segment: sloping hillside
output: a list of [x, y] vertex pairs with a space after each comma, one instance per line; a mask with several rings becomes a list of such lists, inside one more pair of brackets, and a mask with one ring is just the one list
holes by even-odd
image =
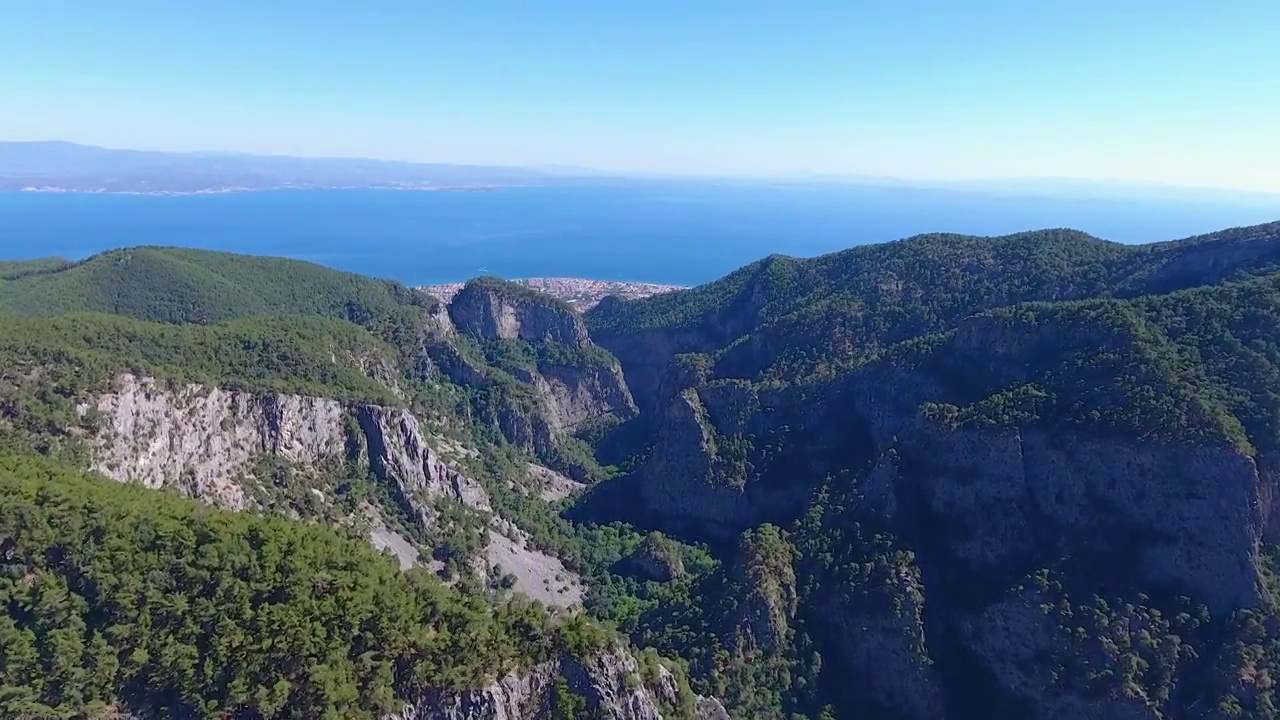
[[300, 261], [177, 248], [141, 247], [106, 252], [50, 272], [29, 273], [0, 285], [0, 312], [47, 315], [81, 311], [114, 313], [145, 320], [204, 323], [267, 314], [313, 314], [346, 319], [364, 325], [387, 322], [409, 307], [430, 308], [437, 302], [398, 283], [359, 276]]
[[[0, 549], [14, 574], [0, 580], [0, 660], [5, 667], [0, 714], [78, 716], [122, 709], [140, 718], [180, 716], [481, 718], [485, 708], [514, 717], [723, 718], [718, 702], [692, 695], [678, 667], [629, 649], [625, 639], [582, 616], [583, 574], [592, 578], [588, 603], [598, 604], [609, 564], [587, 553], [619, 553], [635, 532], [580, 530], [555, 515], [560, 496], [545, 497], [547, 470], [533, 460], [560, 457], [579, 425], [632, 409], [615, 359], [588, 342], [577, 315], [533, 292], [510, 298], [500, 286], [474, 288], [452, 314], [476, 322], [456, 329], [444, 305], [401, 286], [294, 261], [171, 249], [141, 248], [105, 253], [73, 266], [51, 262], [7, 264], [0, 290], [0, 453], [9, 543]], [[568, 336], [505, 335], [506, 322], [564, 328]], [[123, 488], [84, 473], [88, 470], [149, 489]], [[378, 558], [370, 545], [396, 549], [397, 560]]]
[[[691, 602], [640, 620], [643, 634], [662, 649], [692, 656], [716, 690], [757, 716], [785, 717], [788, 712], [885, 717], [1269, 717], [1276, 699], [1269, 679], [1279, 666], [1273, 572], [1277, 517], [1277, 396], [1272, 383], [1280, 366], [1280, 223], [1147, 246], [1119, 246], [1065, 230], [989, 238], [925, 236], [809, 260], [772, 257], [701, 288], [633, 302], [606, 302], [587, 316], [595, 338], [620, 358], [643, 414], [600, 446], [612, 453], [632, 453], [636, 471], [597, 490], [577, 511], [584, 518], [623, 518], [679, 538], [708, 540], [728, 566], [696, 587]], [[701, 636], [670, 631], [692, 615]]]
[[966, 315], [1019, 302], [1067, 300], [1106, 296], [1128, 297], [1154, 291], [1167, 292], [1275, 268], [1280, 261], [1280, 222], [1168, 243], [1134, 246], [1109, 243], [1071, 230], [1050, 230], [993, 238], [952, 235], [926, 235], [879, 245], [868, 245], [805, 261], [775, 255], [701, 287], [633, 301], [606, 301], [586, 315], [594, 338], [621, 358], [641, 406], [654, 402], [662, 370], [677, 353], [700, 353], [712, 356], [715, 376], [790, 381], [814, 375], [831, 375], [857, 364], [893, 343], [949, 327]]
[[[0, 702], [129, 707], [149, 716], [174, 707], [246, 708], [270, 718], [325, 709], [376, 716], [390, 696], [413, 704], [413, 718], [514, 716], [723, 717], [719, 696], [735, 717], [773, 719], [965, 720], [972, 718], [1207, 720], [1275, 717], [1280, 650], [1280, 223], [1149, 245], [1123, 246], [1064, 229], [993, 238], [933, 234], [811, 259], [769, 257], [710, 285], [634, 301], [607, 300], [584, 317], [538, 292], [489, 278], [470, 282], [445, 305], [396, 285], [281, 260], [148, 248], [107, 253], [72, 267], [45, 262], [0, 267], [0, 444], [6, 451], [12, 524], [24, 555], [1, 589], [10, 599], [0, 647], [23, 670]], [[293, 605], [291, 570], [270, 571], [277, 534], [314, 560], [357, 538], [396, 548], [409, 575], [382, 578], [390, 557], [359, 578], [353, 565], [302, 568], [350, 589], [378, 585], [413, 615], [339, 594], [336, 603], [398, 637], [386, 650], [327, 641], [276, 651], [234, 642], [252, 621], [228, 613], [207, 645], [154, 631], [215, 612], [202, 595], [182, 595], [185, 610], [147, 601], [118, 611], [115, 589], [86, 584], [103, 561], [150, 541], [174, 568], [222, 567], [150, 527], [196, 527], [229, 551], [214, 560], [268, 569], [245, 580], [276, 594], [283, 622], [330, 634], [327, 606]], [[133, 596], [162, 593], [147, 554], [117, 566]], [[54, 638], [41, 594], [46, 579], [84, 612], [57, 615], [75, 628]], [[85, 467], [170, 494], [147, 514], [133, 507], [142, 492], [80, 477]], [[100, 682], [70, 676], [54, 647], [73, 647]], [[174, 492], [245, 511], [205, 520]], [[73, 556], [57, 561], [45, 540], [66, 524]], [[525, 607], [522, 592], [564, 606], [553, 614]], [[160, 681], [154, 656], [190, 673]], [[118, 533], [76, 519], [125, 517]], [[639, 653], [583, 617], [611, 622]], [[438, 645], [467, 655], [456, 662], [435, 654]], [[455, 590], [421, 577], [429, 567]], [[205, 671], [222, 662], [235, 677]]]

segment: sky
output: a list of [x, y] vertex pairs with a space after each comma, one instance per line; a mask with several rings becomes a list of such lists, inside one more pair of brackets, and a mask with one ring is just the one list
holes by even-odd
[[0, 140], [67, 140], [118, 148], [204, 150], [513, 165], [571, 165], [630, 172], [750, 175], [846, 174], [931, 179], [1055, 177], [1135, 181], [1280, 192], [1280, 3], [1273, 0], [809, 0], [488, 1], [218, 0], [0, 0]]

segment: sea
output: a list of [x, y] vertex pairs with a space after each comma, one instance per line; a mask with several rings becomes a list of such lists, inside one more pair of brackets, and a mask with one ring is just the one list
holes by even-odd
[[1041, 228], [1072, 227], [1118, 242], [1135, 243], [1165, 240], [1280, 219], [1280, 198], [1237, 200], [1219, 197], [1057, 196], [1011, 191], [978, 191], [855, 184], [653, 182], [616, 185], [506, 188], [482, 191], [295, 190], [176, 196], [22, 192], [0, 193], [0, 259], [60, 256], [76, 260], [110, 248], [143, 245], [179, 246], [290, 257], [416, 285], [456, 282], [484, 274], [506, 277], [572, 277], [692, 285], [710, 281], [752, 261], [774, 253], [805, 257], [927, 232], [994, 235]]

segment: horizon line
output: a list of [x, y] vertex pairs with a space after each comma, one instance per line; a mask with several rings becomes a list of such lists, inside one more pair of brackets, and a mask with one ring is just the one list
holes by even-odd
[[170, 149], [115, 147], [62, 139], [30, 140], [0, 140], [0, 145], [59, 145], [110, 152], [189, 156], [236, 156], [248, 158], [342, 162], [370, 162], [423, 167], [480, 168], [518, 170], [562, 177], [598, 177], [619, 179], [718, 180], [726, 181], [860, 183], [897, 184], [918, 187], [938, 186], [951, 189], [1026, 190], [1026, 188], [993, 186], [1014, 186], [1047, 183], [1075, 186], [1070, 188], [1049, 188], [1060, 190], [1082, 189], [1216, 193], [1240, 197], [1280, 201], [1280, 190], [1273, 190], [1205, 185], [1189, 185], [1158, 180], [1046, 175], [977, 177], [956, 178], [865, 174], [854, 171], [797, 171], [774, 173], [727, 173], [690, 170], [677, 172], [606, 169], [569, 163], [510, 164], [470, 162], [448, 162], [354, 155], [264, 153], [228, 149], [206, 150], [174, 150]]

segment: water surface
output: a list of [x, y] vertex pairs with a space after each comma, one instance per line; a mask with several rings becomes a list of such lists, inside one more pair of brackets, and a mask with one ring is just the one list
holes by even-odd
[[76, 259], [110, 248], [135, 245], [172, 245], [294, 257], [348, 270], [420, 284], [459, 281], [484, 273], [508, 277], [567, 276], [689, 284], [705, 282], [770, 253], [811, 256], [869, 242], [881, 242], [930, 231], [999, 234], [1046, 227], [1073, 227], [1119, 242], [1148, 242], [1280, 219], [1280, 204], [1141, 199], [1074, 200], [938, 190], [852, 186], [768, 186], [760, 184], [650, 183], [623, 186], [516, 188], [482, 192], [282, 191], [183, 196], [0, 193], [0, 258], [60, 255]]

